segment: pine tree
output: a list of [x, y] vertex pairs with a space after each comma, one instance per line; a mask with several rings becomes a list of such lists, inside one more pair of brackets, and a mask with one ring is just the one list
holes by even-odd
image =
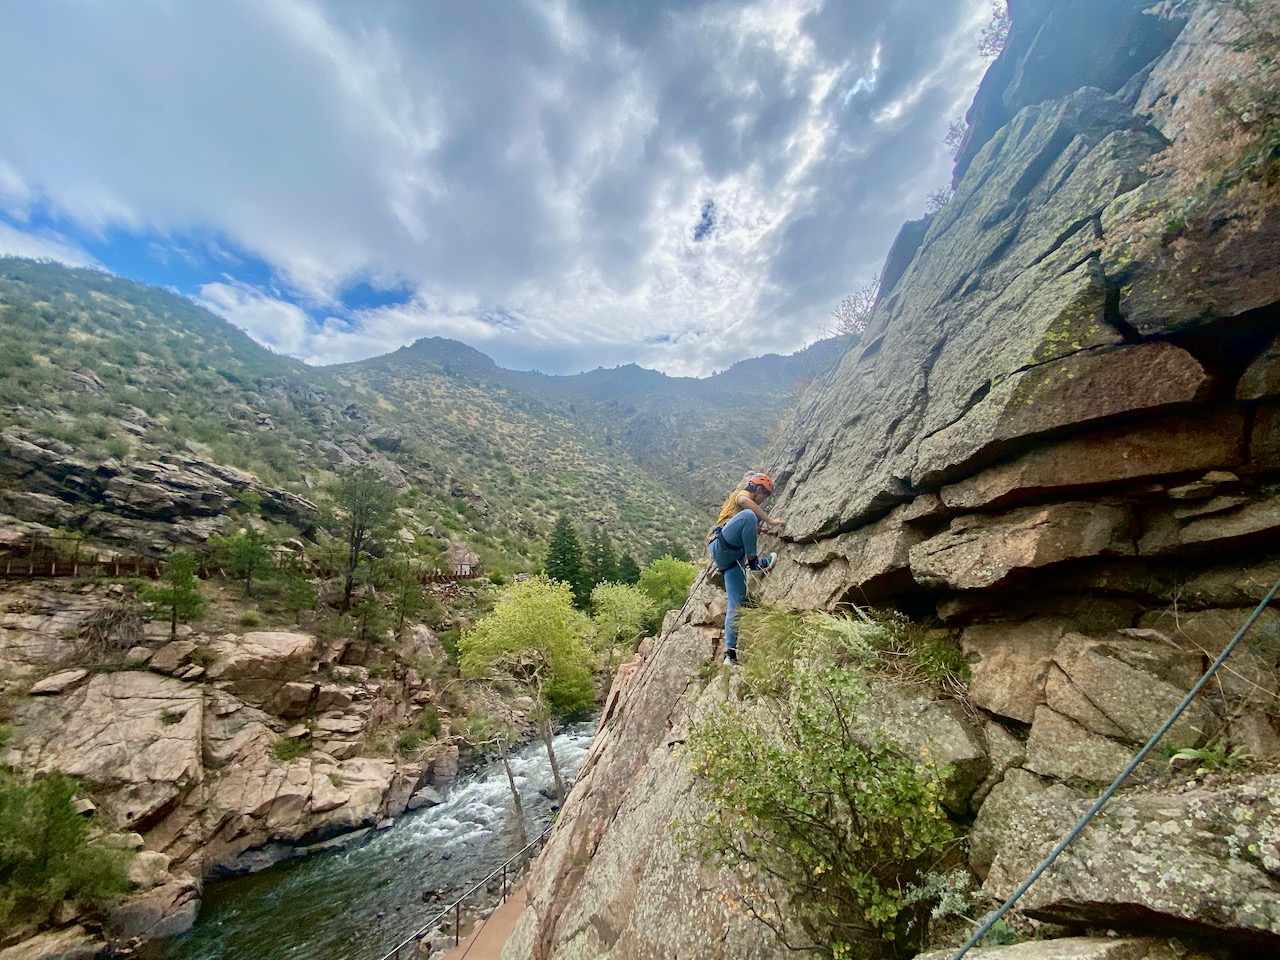
[[252, 587], [255, 579], [262, 579], [272, 571], [272, 554], [267, 540], [264, 535], [249, 525], [230, 535], [212, 535], [209, 542], [216, 548], [219, 560], [227, 571], [235, 578], [244, 581], [246, 596], [252, 597]]
[[545, 568], [549, 580], [566, 583], [572, 588], [576, 605], [581, 606], [586, 602], [589, 593], [589, 587], [585, 588], [585, 580], [583, 572], [582, 550], [578, 536], [568, 517], [561, 516], [556, 522], [551, 535]]
[[592, 532], [587, 547], [585, 565], [586, 582], [592, 587], [598, 584], [608, 582], [618, 582], [619, 572], [612, 542], [607, 529], [603, 525], [598, 527]]
[[358, 569], [367, 558], [372, 547], [384, 534], [393, 517], [397, 501], [396, 495], [379, 473], [370, 467], [361, 466], [344, 473], [332, 493], [338, 510], [330, 520], [332, 531], [344, 543], [344, 556], [342, 565], [343, 589], [340, 611], [344, 613], [351, 609], [353, 592]]
[[204, 600], [199, 591], [198, 562], [192, 551], [178, 549], [173, 551], [164, 566], [161, 585], [144, 587], [140, 592], [141, 599], [150, 606], [153, 613], [168, 617], [170, 621], [170, 639], [175, 639], [178, 621], [198, 620], [203, 617]]
[[639, 582], [641, 572], [638, 564], [634, 557], [629, 552], [623, 554], [618, 563], [618, 583], [633, 585]]

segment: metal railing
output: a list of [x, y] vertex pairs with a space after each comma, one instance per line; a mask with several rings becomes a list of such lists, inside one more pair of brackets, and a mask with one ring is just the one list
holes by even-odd
[[510, 893], [511, 865], [525, 856], [534, 848], [543, 846], [555, 824], [549, 826], [536, 838], [514, 855], [479, 881], [388, 952], [382, 955], [378, 960], [400, 960], [402, 950], [420, 941], [424, 935], [440, 924], [449, 914], [453, 912], [454, 942], [455, 948], [461, 941], [461, 915], [462, 905], [467, 899], [494, 879], [501, 877], [501, 897], [498, 904], [505, 903]]

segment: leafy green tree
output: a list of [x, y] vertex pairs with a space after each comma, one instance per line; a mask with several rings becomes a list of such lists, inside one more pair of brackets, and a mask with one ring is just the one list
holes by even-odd
[[629, 552], [623, 554], [618, 563], [618, 582], [633, 585], [638, 583], [640, 575], [640, 568], [634, 557]]
[[593, 530], [588, 540], [584, 562], [585, 582], [593, 587], [601, 583], [618, 581], [618, 566], [611, 538], [606, 527], [602, 525]]
[[343, 542], [343, 591], [339, 611], [344, 613], [351, 609], [353, 592], [358, 568], [367, 558], [376, 541], [385, 534], [396, 507], [396, 495], [379, 472], [369, 467], [359, 466], [345, 473], [334, 488], [333, 496], [337, 509], [330, 521], [332, 532]]
[[575, 604], [580, 607], [585, 604], [589, 591], [584, 575], [582, 549], [577, 533], [568, 517], [560, 516], [554, 526], [549, 543], [545, 569], [548, 579], [568, 584], [572, 590]]
[[582, 712], [594, 706], [595, 696], [591, 672], [592, 654], [583, 636], [590, 630], [590, 622], [574, 608], [574, 596], [567, 582], [536, 578], [511, 585], [499, 598], [492, 612], [483, 617], [458, 642], [462, 675], [473, 678], [489, 678], [496, 674], [512, 678], [529, 690], [535, 701], [534, 718], [550, 759], [558, 793], [563, 796], [564, 784], [552, 746], [555, 718]]
[[202, 619], [204, 611], [204, 600], [200, 592], [197, 574], [198, 560], [190, 550], [178, 549], [173, 551], [164, 565], [160, 584], [144, 586], [140, 591], [140, 599], [149, 606], [152, 616], [157, 618], [167, 616], [170, 621], [170, 639], [176, 638], [177, 623]]
[[57, 906], [68, 899], [82, 908], [96, 909], [120, 897], [130, 888], [125, 874], [130, 853], [91, 836], [89, 822], [71, 806], [77, 783], [57, 771], [31, 783], [14, 772], [0, 771], [0, 929], [12, 930], [25, 921], [40, 927], [52, 924]]
[[661, 626], [662, 619], [669, 610], [681, 608], [687, 599], [690, 587], [697, 574], [697, 568], [690, 562], [676, 559], [668, 555], [654, 560], [641, 571], [638, 587], [655, 603], [656, 613], [650, 624], [655, 631]]
[[244, 581], [246, 596], [252, 597], [253, 580], [267, 577], [272, 570], [272, 554], [266, 537], [250, 525], [240, 529], [230, 535], [212, 535], [210, 541], [217, 553], [219, 561], [232, 577]]
[[624, 645], [631, 649], [657, 613], [657, 604], [637, 586], [615, 583], [601, 583], [594, 588], [591, 599], [592, 615], [597, 643], [608, 654], [608, 669], [612, 670], [613, 659], [616, 647]]

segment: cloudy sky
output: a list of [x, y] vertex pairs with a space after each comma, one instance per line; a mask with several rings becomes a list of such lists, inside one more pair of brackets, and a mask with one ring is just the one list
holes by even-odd
[[632, 362], [677, 375], [707, 375], [747, 356], [795, 350], [818, 337], [839, 299], [872, 278], [901, 222], [922, 215], [928, 193], [951, 179], [946, 127], [966, 110], [984, 67], [976, 48], [991, 0], [466, 0], [0, 0], [0, 251], [93, 265], [186, 294], [278, 351], [319, 365], [378, 355], [426, 335], [459, 338], [508, 367], [562, 373]]

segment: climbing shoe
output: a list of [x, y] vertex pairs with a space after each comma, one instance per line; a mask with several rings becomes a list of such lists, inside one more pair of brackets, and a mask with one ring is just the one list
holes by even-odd
[[747, 562], [750, 570], [762, 572], [771, 568], [776, 561], [776, 553], [771, 553], [763, 557], [753, 557]]
[[731, 667], [738, 667], [738, 660], [736, 654], [736, 650], [732, 649], [728, 649], [725, 653], [723, 661], [724, 666]]

